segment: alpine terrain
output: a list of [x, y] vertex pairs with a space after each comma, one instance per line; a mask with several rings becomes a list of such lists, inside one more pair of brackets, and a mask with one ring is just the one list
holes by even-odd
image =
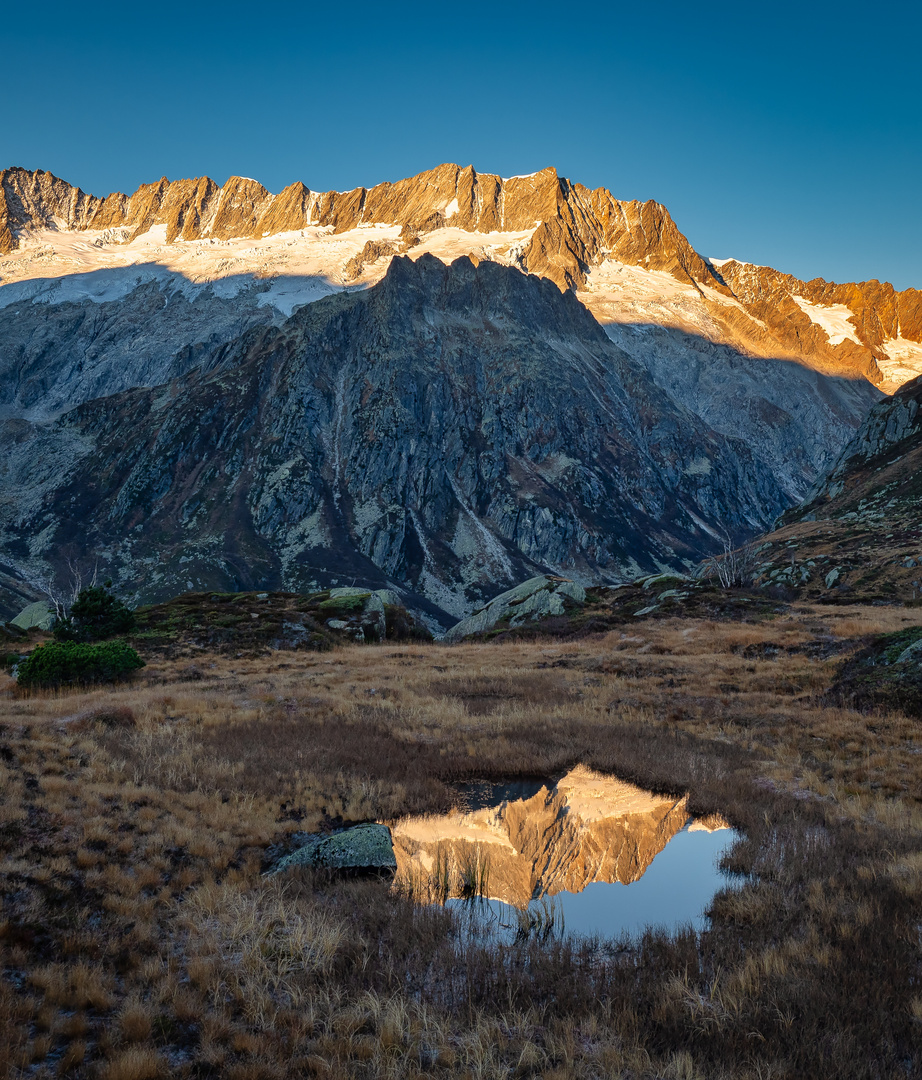
[[767, 529], [819, 482], [877, 401], [922, 370], [922, 293], [873, 282], [843, 285], [800, 281], [771, 269], [698, 255], [659, 203], [623, 202], [560, 177], [551, 169], [509, 180], [447, 164], [409, 179], [345, 192], [315, 192], [298, 182], [275, 196], [250, 179], [159, 181], [129, 195], [90, 196], [48, 173], [12, 168], [0, 172], [0, 490], [0, 614], [12, 615], [51, 582], [97, 565], [134, 601], [160, 601], [188, 589], [289, 589], [348, 584], [395, 590], [435, 628], [448, 626], [515, 583], [547, 571], [588, 583], [615, 582], [642, 573], [682, 568]]

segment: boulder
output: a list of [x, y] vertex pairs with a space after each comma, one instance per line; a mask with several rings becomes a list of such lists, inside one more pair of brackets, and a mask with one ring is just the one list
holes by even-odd
[[334, 614], [337, 618], [327, 620], [327, 626], [337, 629], [352, 628], [353, 638], [358, 641], [384, 641], [386, 637], [386, 621], [385, 604], [391, 602], [389, 598], [395, 595], [389, 590], [372, 591], [354, 587], [340, 587], [329, 590], [329, 597], [319, 607]]
[[329, 590], [329, 596], [330, 600], [347, 600], [351, 599], [355, 600], [364, 599], [370, 595], [369, 590], [355, 587], [337, 587]]
[[382, 643], [386, 637], [386, 622], [385, 603], [377, 592], [373, 592], [366, 599], [362, 614], [362, 623], [366, 638], [370, 637]]
[[54, 624], [56, 615], [47, 601], [39, 601], [25, 607], [14, 619], [10, 620], [10, 624], [24, 630], [31, 629], [50, 630]]
[[366, 823], [329, 835], [314, 835], [309, 837], [303, 845], [277, 863], [272, 873], [303, 866], [349, 872], [363, 872], [385, 874], [393, 874], [397, 869], [390, 829], [384, 825], [373, 823]]
[[918, 663], [922, 658], [922, 637], [903, 650], [897, 658], [896, 663], [900, 664], [908, 662]]
[[444, 639], [450, 642], [490, 630], [506, 619], [509, 626], [516, 626], [551, 615], [562, 615], [565, 610], [565, 598], [582, 604], [585, 600], [585, 589], [577, 583], [565, 578], [549, 575], [539, 575], [497, 596], [481, 609], [448, 630]]

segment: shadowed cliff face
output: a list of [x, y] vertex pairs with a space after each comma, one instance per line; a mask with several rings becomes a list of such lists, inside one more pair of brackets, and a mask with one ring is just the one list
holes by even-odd
[[0, 536], [16, 562], [34, 569], [97, 558], [125, 590], [152, 601], [189, 588], [308, 588], [331, 582], [404, 588], [456, 619], [508, 586], [546, 569], [587, 580], [616, 579], [665, 566], [686, 566], [719, 547], [721, 534], [740, 539], [765, 526], [790, 503], [774, 475], [742, 442], [718, 434], [656, 386], [642, 367], [616, 347], [573, 295], [510, 268], [462, 259], [450, 267], [427, 257], [395, 260], [382, 283], [364, 292], [335, 296], [301, 309], [280, 327], [257, 328], [200, 356], [198, 369], [158, 387], [135, 389], [81, 405], [51, 423], [8, 420], [3, 436], [9, 450]]
[[565, 891], [576, 893], [595, 882], [628, 884], [641, 878], [655, 857], [689, 821], [685, 799], [655, 796], [632, 785], [578, 765], [553, 787], [544, 787], [531, 798], [505, 802], [496, 807], [475, 812], [403, 819], [392, 827], [398, 883], [419, 896], [461, 897], [476, 875], [475, 885], [491, 898], [524, 908], [532, 899]]

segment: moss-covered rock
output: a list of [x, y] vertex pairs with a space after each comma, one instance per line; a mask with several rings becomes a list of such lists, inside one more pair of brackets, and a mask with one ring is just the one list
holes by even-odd
[[565, 578], [549, 575], [538, 575], [495, 597], [481, 609], [452, 627], [445, 635], [445, 641], [458, 641], [470, 636], [483, 634], [500, 625], [514, 627], [549, 616], [563, 615], [568, 605], [572, 607], [581, 605], [586, 600], [586, 591], [582, 585]]
[[387, 826], [374, 823], [366, 823], [329, 835], [317, 835], [309, 837], [302, 846], [279, 861], [271, 872], [276, 873], [299, 867], [323, 868], [336, 871], [392, 874], [397, 870], [390, 830]]

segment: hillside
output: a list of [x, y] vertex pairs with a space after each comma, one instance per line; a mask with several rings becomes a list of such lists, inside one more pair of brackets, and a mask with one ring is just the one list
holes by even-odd
[[809, 494], [804, 503], [786, 513], [776, 530], [764, 538], [760, 554], [763, 576], [793, 587], [806, 595], [847, 602], [857, 597], [903, 603], [922, 600], [922, 416], [922, 378], [916, 378], [873, 409], [829, 473]]

